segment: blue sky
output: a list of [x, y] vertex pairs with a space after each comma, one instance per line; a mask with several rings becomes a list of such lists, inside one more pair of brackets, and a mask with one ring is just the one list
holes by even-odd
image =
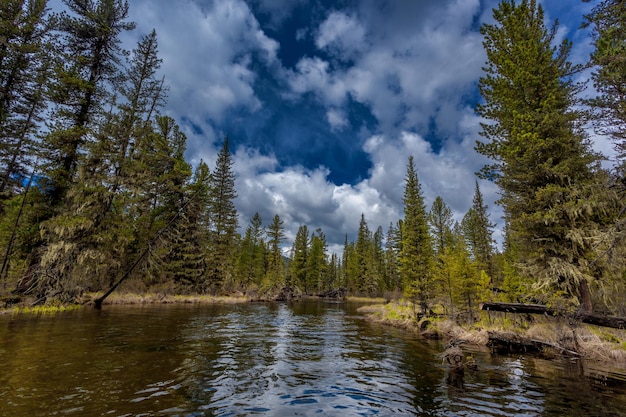
[[[340, 251], [346, 234], [354, 240], [362, 212], [372, 230], [381, 225], [385, 230], [402, 216], [403, 182], [408, 156], [413, 154], [427, 207], [440, 194], [459, 220], [471, 205], [476, 171], [487, 161], [473, 150], [480, 131], [479, 119], [472, 110], [479, 99], [477, 84], [485, 58], [479, 26], [490, 19], [495, 0], [341, 0], [130, 0], [130, 18], [138, 23], [136, 31], [124, 35], [124, 44], [130, 50], [139, 37], [156, 28], [164, 77], [170, 88], [168, 104], [163, 111], [177, 119], [188, 136], [187, 158], [194, 164], [203, 158], [212, 168], [224, 135], [229, 135], [234, 155], [241, 228], [245, 228], [256, 211], [268, 225], [275, 213], [284, 218], [289, 244], [300, 224], [307, 224], [310, 230], [320, 227], [327, 236], [332, 250]], [[593, 6], [578, 0], [543, 0], [548, 20], [560, 19], [559, 37], [566, 36], [574, 42], [573, 61], [586, 62], [591, 47], [588, 33], [578, 29], [583, 15]], [[498, 224], [495, 238], [501, 241], [501, 210], [495, 204], [497, 187], [482, 180], [479, 184], [490, 208], [492, 221]], [[598, 142], [596, 148], [609, 153], [610, 145]]]

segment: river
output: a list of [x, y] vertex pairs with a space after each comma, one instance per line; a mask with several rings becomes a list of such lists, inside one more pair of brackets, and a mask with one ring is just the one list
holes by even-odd
[[48, 316], [26, 315], [0, 316], [0, 416], [234, 416], [255, 415], [278, 416], [387, 416], [396, 415], [457, 416], [626, 416], [626, 377], [590, 364], [567, 360], [545, 360], [530, 356], [493, 356], [482, 350], [472, 352], [478, 364], [478, 371], [466, 371], [463, 378], [451, 378], [440, 358], [442, 347], [438, 342], [426, 341], [409, 332], [366, 322], [351, 303], [306, 302], [285, 304], [104, 306], [103, 310], [81, 309]]

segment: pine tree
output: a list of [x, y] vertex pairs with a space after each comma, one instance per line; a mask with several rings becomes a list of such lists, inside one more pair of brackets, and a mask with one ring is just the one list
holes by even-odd
[[385, 243], [385, 286], [387, 291], [397, 292], [402, 290], [402, 284], [399, 269], [399, 264], [398, 257], [400, 250], [400, 246], [401, 236], [400, 232], [401, 226], [394, 227], [393, 223], [390, 223], [386, 236]]
[[327, 245], [326, 238], [322, 230], [318, 228], [312, 235], [310, 241], [310, 249], [307, 258], [307, 279], [310, 284], [310, 287], [315, 289], [316, 293], [319, 294], [328, 288], [326, 282], [328, 266]]
[[413, 300], [415, 306], [419, 304], [422, 314], [428, 314], [429, 300], [433, 297], [435, 288], [433, 269], [433, 251], [426, 210], [412, 155], [408, 161], [404, 195], [404, 216], [402, 232], [402, 247], [399, 255], [400, 269], [406, 295]]
[[443, 254], [445, 250], [452, 242], [452, 227], [453, 223], [452, 216], [452, 210], [448, 207], [440, 196], [437, 196], [432, 205], [428, 217], [434, 239], [436, 255]]
[[362, 213], [357, 236], [357, 240], [355, 246], [355, 254], [357, 258], [358, 271], [357, 274], [357, 288], [360, 295], [367, 295], [373, 292], [373, 275], [371, 259], [372, 257], [372, 236], [363, 213]]
[[[593, 39], [595, 48], [591, 55], [591, 63], [596, 67], [592, 75], [594, 84], [599, 95], [589, 102], [598, 112], [596, 120], [601, 133], [610, 135], [615, 139], [618, 152], [623, 164], [626, 157], [626, 101], [626, 4], [620, 0], [603, 0], [593, 8], [592, 12], [585, 17], [585, 26], [591, 26], [593, 30]], [[622, 166], [622, 176], [626, 175]]]
[[493, 225], [489, 220], [488, 208], [485, 204], [477, 181], [476, 183], [472, 206], [463, 218], [461, 225], [466, 242], [474, 260], [476, 261], [480, 269], [485, 271], [489, 276], [494, 277], [495, 271], [492, 261], [494, 255], [493, 240]]
[[272, 222], [267, 231], [268, 243], [267, 279], [270, 285], [281, 287], [285, 284], [285, 264], [282, 253], [281, 245], [285, 238], [284, 229], [284, 223], [277, 213], [274, 217]]
[[3, 2], [0, 9], [0, 48], [0, 199], [4, 196], [12, 179], [20, 181], [28, 177], [33, 168], [30, 161], [31, 157], [38, 154], [35, 137], [42, 122], [42, 115], [46, 105], [45, 88], [49, 80], [50, 54], [52, 50], [50, 32], [52, 21], [47, 15], [46, 0], [12, 0]]
[[557, 27], [545, 28], [543, 10], [535, 0], [524, 0], [517, 6], [514, 1], [504, 0], [493, 13], [495, 24], [483, 24], [481, 30], [488, 59], [484, 75], [478, 85], [486, 103], [477, 107], [478, 114], [490, 122], [482, 125], [482, 134], [486, 141], [477, 143], [477, 150], [496, 161], [481, 171], [483, 176], [495, 180], [502, 190], [501, 204], [504, 208], [512, 239], [518, 242], [522, 262], [528, 275], [533, 276], [544, 286], [556, 285], [577, 297], [582, 308], [588, 312], [592, 309], [591, 295], [588, 283], [593, 280], [594, 271], [586, 266], [594, 256], [593, 241], [595, 215], [603, 209], [594, 204], [593, 194], [597, 160], [579, 127], [580, 115], [575, 109], [577, 87], [571, 80], [571, 76], [577, 69], [567, 60], [572, 44], [564, 40], [558, 47], [553, 46]]
[[86, 143], [92, 139], [92, 132], [102, 114], [104, 106], [111, 103], [111, 94], [120, 76], [119, 66], [124, 53], [120, 46], [120, 36], [123, 32], [134, 29], [135, 24], [126, 20], [128, 13], [128, 2], [118, 0], [63, 0], [73, 15], [65, 13], [60, 14], [59, 30], [64, 34], [61, 57], [55, 64], [55, 81], [51, 89], [51, 99], [55, 106], [53, 117], [54, 123], [49, 125], [50, 132], [45, 138], [49, 162], [47, 172], [53, 183], [52, 204], [57, 205], [63, 198], [75, 176], [81, 154]]
[[258, 212], [252, 218], [243, 238], [238, 253], [235, 272], [237, 281], [244, 290], [254, 284], [258, 287], [265, 276], [265, 244], [263, 240], [263, 236], [265, 232], [262, 226], [262, 220]]
[[472, 260], [462, 231], [460, 225], [456, 224], [454, 230], [450, 244], [444, 251], [440, 258], [445, 277], [442, 281], [450, 303], [450, 308], [453, 316], [461, 311], [466, 311], [468, 319], [473, 322], [475, 317], [479, 301], [487, 298], [488, 290], [489, 278], [484, 272], [479, 269], [476, 261]]
[[211, 195], [210, 202], [211, 222], [209, 243], [210, 253], [208, 262], [209, 266], [207, 281], [207, 288], [211, 293], [222, 289], [225, 283], [232, 283], [234, 262], [234, 255], [236, 246], [238, 217], [234, 202], [236, 197], [235, 184], [235, 176], [232, 168], [233, 164], [229, 147], [229, 140], [227, 136], [217, 158], [216, 166], [211, 177]]
[[301, 288], [304, 294], [310, 294], [310, 292], [313, 288], [310, 282], [310, 275], [308, 269], [308, 264], [307, 260], [309, 255], [310, 243], [308, 228], [306, 225], [301, 225], [297, 231], [292, 250], [292, 257], [290, 266], [291, 280], [291, 284], [300, 288]]

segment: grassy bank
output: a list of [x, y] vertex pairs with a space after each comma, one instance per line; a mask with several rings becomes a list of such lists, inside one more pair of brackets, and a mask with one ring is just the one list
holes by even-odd
[[498, 341], [506, 341], [512, 346], [537, 346], [544, 356], [569, 355], [605, 361], [626, 366], [626, 330], [607, 328], [578, 323], [572, 324], [563, 318], [482, 312], [478, 321], [471, 324], [459, 324], [447, 318], [423, 318], [419, 321], [415, 319], [413, 308], [409, 303], [397, 302], [364, 306], [358, 309], [371, 321], [408, 329], [429, 338], [440, 338], [446, 342], [471, 344], [481, 346], [494, 345]]
[[[175, 295], [149, 292], [147, 293], [114, 293], [105, 299], [102, 305], [123, 305], [146, 304], [231, 304], [248, 302], [252, 299], [243, 295], [216, 296], [196, 294], [190, 295]], [[90, 293], [83, 296], [85, 304], [89, 304], [98, 298], [102, 296], [102, 293]]]
[[[146, 292], [148, 293], [113, 293], [103, 302], [103, 306], [110, 305], [131, 305], [154, 304], [228, 304], [245, 303], [252, 300], [248, 297], [241, 295], [218, 296], [204, 295], [173, 295], [169, 294]], [[103, 295], [103, 293], [96, 292], [83, 294], [78, 304], [40, 305], [32, 305], [33, 300], [25, 299], [15, 305], [11, 305], [0, 309], [0, 314], [54, 314], [60, 312], [87, 307], [93, 308], [95, 300]]]

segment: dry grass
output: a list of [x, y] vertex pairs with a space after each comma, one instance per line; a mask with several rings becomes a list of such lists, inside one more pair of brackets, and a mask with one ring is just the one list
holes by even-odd
[[349, 296], [348, 298], [347, 296], [347, 301], [354, 302], [365, 303], [369, 303], [382, 304], [388, 301], [384, 298], [377, 298], [361, 297]]
[[412, 306], [407, 303], [390, 302], [385, 304], [373, 304], [360, 307], [357, 311], [365, 314], [368, 319], [374, 322], [386, 324], [396, 327], [411, 329], [417, 328], [414, 318]]
[[[175, 295], [159, 293], [113, 293], [104, 301], [103, 305], [120, 305], [143, 304], [232, 304], [249, 302], [251, 298], [240, 295], [222, 296], [200, 295]], [[92, 293], [87, 295], [85, 301], [94, 300], [102, 296], [102, 293]]]
[[486, 346], [489, 340], [489, 333], [515, 335], [519, 337], [543, 342], [570, 351], [575, 351], [583, 357], [622, 365], [626, 364], [626, 330], [605, 328], [583, 324], [571, 327], [562, 319], [546, 317], [538, 317], [531, 323], [520, 323], [518, 318], [512, 321], [508, 320], [483, 320], [470, 326], [461, 326], [452, 320], [444, 319], [423, 319], [418, 323], [414, 318], [411, 303], [395, 302], [384, 304], [376, 304], [359, 307], [358, 311], [366, 315], [369, 320], [402, 328], [409, 328], [420, 332], [426, 337], [439, 337], [451, 342], [462, 341], [471, 345]]

